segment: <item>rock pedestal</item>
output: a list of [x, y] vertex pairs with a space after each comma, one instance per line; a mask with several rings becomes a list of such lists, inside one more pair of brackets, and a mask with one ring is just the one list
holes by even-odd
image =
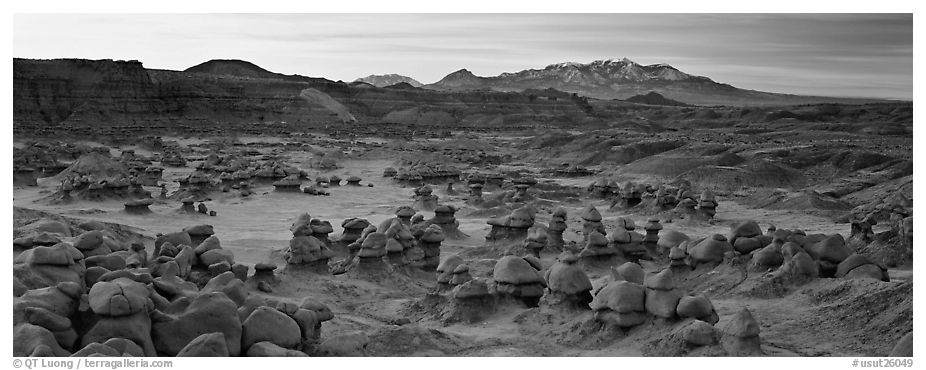
[[534, 213], [531, 208], [523, 207], [513, 211], [510, 215], [489, 219], [486, 223], [492, 226], [491, 230], [486, 236], [487, 242], [497, 245], [500, 244], [521, 244], [527, 236], [528, 230], [534, 223]]
[[583, 221], [583, 241], [588, 241], [588, 238], [594, 230], [602, 234], [606, 234], [604, 226], [601, 222], [602, 218], [601, 213], [593, 206], [591, 205], [586, 207], [580, 215]]
[[446, 238], [443, 229], [436, 225], [432, 224], [426, 228], [424, 232], [418, 239], [418, 244], [424, 253], [424, 257], [421, 263], [421, 268], [426, 271], [434, 271], [440, 263], [440, 249], [442, 241]]
[[701, 214], [708, 219], [712, 219], [716, 213], [717, 202], [715, 197], [713, 193], [710, 189], [705, 189], [702, 193], [699, 200], [698, 207]]
[[565, 242], [562, 235], [567, 228], [566, 220], [567, 216], [567, 212], [563, 207], [558, 207], [553, 213], [551, 220], [547, 229], [547, 249], [553, 252], [562, 252]]
[[153, 199], [147, 198], [149, 199], [140, 199], [126, 202], [124, 205], [126, 212], [132, 214], [148, 214], [152, 212], [148, 207], [153, 203]]
[[428, 185], [423, 185], [415, 190], [414, 201], [414, 206], [419, 209], [426, 210], [434, 210], [438, 205], [438, 196], [433, 194], [433, 189]]
[[546, 284], [538, 270], [524, 258], [513, 256], [504, 256], [496, 263], [493, 273], [493, 279], [496, 285], [496, 293], [503, 298], [511, 298], [529, 307], [536, 307], [544, 293], [544, 289]]

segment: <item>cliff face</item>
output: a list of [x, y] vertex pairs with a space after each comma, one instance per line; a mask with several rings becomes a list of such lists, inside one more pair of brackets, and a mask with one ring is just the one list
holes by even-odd
[[[121, 131], [167, 130], [196, 132], [212, 129], [254, 129], [255, 125], [286, 123], [290, 125], [319, 126], [353, 121], [375, 123], [389, 122], [424, 125], [577, 124], [588, 118], [580, 99], [539, 97], [529, 94], [477, 91], [447, 92], [419, 89], [394, 89], [355, 85], [301, 76], [287, 76], [271, 73], [235, 75], [240, 68], [225, 68], [213, 64], [206, 72], [154, 70], [146, 69], [138, 61], [86, 60], [71, 59], [49, 60], [14, 59], [14, 133], [50, 134], [62, 130], [83, 134], [102, 133], [117, 134]], [[302, 93], [312, 88], [311, 100]]]
[[163, 109], [157, 97], [157, 89], [140, 62], [103, 60], [95, 61], [74, 59], [52, 60], [34, 60], [14, 59], [14, 122], [37, 123], [56, 125], [78, 116], [97, 115], [97, 119], [104, 120], [111, 117], [112, 113], [130, 114], [157, 111]]

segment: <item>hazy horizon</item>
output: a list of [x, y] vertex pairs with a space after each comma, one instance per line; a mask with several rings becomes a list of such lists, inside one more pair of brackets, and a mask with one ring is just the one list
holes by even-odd
[[740, 88], [788, 94], [913, 100], [912, 14], [131, 14], [15, 14], [14, 19], [13, 56], [44, 59], [67, 58], [140, 60], [146, 68], [180, 70], [214, 59], [242, 59], [274, 72], [349, 81], [370, 75], [400, 74], [428, 84], [464, 67], [478, 76], [495, 76], [502, 73], [541, 68], [555, 63], [627, 58], [643, 65], [666, 63], [686, 73], [703, 76]]

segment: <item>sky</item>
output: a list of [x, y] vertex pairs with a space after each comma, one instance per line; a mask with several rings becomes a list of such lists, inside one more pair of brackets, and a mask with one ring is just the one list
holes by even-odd
[[13, 18], [13, 56], [23, 58], [70, 58], [139, 60], [148, 68], [182, 70], [212, 59], [243, 59], [275, 72], [349, 81], [372, 74], [398, 73], [425, 83], [432, 83], [463, 67], [480, 76], [492, 76], [564, 62], [588, 63], [595, 60], [628, 58], [640, 64], [667, 63], [685, 72], [746, 89], [806, 95], [913, 99], [913, 14], [15, 14]]

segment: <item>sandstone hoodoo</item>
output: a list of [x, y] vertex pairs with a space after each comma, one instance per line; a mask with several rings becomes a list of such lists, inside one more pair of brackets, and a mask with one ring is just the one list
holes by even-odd
[[529, 207], [521, 207], [511, 212], [509, 215], [500, 217], [490, 218], [487, 222], [492, 228], [486, 236], [486, 241], [491, 245], [504, 246], [502, 245], [521, 244], [526, 239], [529, 229], [534, 223], [535, 211]]
[[395, 212], [396, 217], [404, 224], [407, 226], [411, 226], [411, 219], [418, 212], [414, 208], [407, 206], [400, 206]]
[[635, 207], [642, 202], [642, 196], [645, 191], [645, 185], [641, 184], [636, 184], [628, 180], [620, 189], [620, 202], [619, 204], [621, 208], [630, 208]]
[[145, 356], [156, 356], [156, 351], [152, 336], [152, 323], [148, 313], [153, 307], [152, 301], [149, 297], [149, 292], [144, 284], [125, 278], [119, 278], [112, 281], [97, 283], [89, 291], [89, 309], [100, 318], [82, 337], [81, 345], [85, 346], [95, 342], [103, 342], [115, 338], [123, 338], [131, 341], [141, 347]]
[[511, 202], [520, 203], [527, 202], [535, 199], [528, 191], [532, 186], [537, 184], [537, 180], [529, 177], [521, 177], [512, 180], [514, 191], [509, 194], [506, 194], [505, 198]]
[[[608, 247], [617, 253], [625, 259], [632, 262], [638, 262], [640, 259], [649, 259], [648, 251], [644, 245], [644, 236], [634, 231], [633, 230], [633, 222], [624, 218], [619, 218], [619, 224], [617, 228], [607, 235]], [[624, 227], [622, 228], [622, 222]]]
[[680, 200], [676, 196], [678, 191], [673, 191], [664, 184], [658, 187], [656, 192], [654, 195], [654, 200], [657, 211], [667, 211], [671, 210], [677, 206]]
[[448, 239], [457, 240], [468, 238], [469, 236], [459, 230], [459, 222], [456, 220], [455, 215], [457, 211], [457, 208], [451, 205], [440, 205], [433, 209], [435, 216], [426, 222], [431, 225], [435, 225], [441, 228]]
[[360, 183], [362, 181], [360, 177], [354, 176], [350, 176], [346, 178], [347, 185], [354, 186], [361, 186]]
[[356, 267], [350, 271], [353, 273], [356, 269], [356, 272], [361, 274], [382, 273], [386, 271], [386, 265], [383, 258], [387, 255], [386, 247], [390, 239], [385, 233], [379, 232], [372, 232], [363, 239], [360, 249], [358, 253], [359, 261]]
[[525, 258], [514, 256], [504, 256], [498, 260], [494, 268], [492, 277], [495, 283], [495, 289], [501, 298], [510, 298], [514, 301], [529, 307], [536, 307], [544, 293], [544, 289], [547, 285], [537, 268], [530, 263]]
[[544, 278], [548, 285], [547, 292], [544, 296], [544, 302], [549, 305], [563, 305], [570, 307], [581, 309], [587, 309], [589, 304], [593, 298], [591, 294], [592, 284], [586, 274], [577, 264], [578, 258], [572, 253], [567, 251], [559, 255], [556, 262], [549, 269], [544, 272]]
[[426, 228], [420, 237], [418, 237], [418, 245], [423, 251], [424, 255], [421, 261], [421, 268], [426, 271], [432, 271], [436, 269], [441, 262], [440, 257], [440, 252], [441, 244], [445, 238], [445, 233], [442, 227], [432, 224]]
[[285, 256], [288, 266], [297, 267], [320, 274], [325, 274], [329, 273], [328, 262], [334, 255], [326, 244], [313, 237], [313, 226], [311, 223], [312, 218], [309, 214], [305, 213], [297, 217], [296, 221], [292, 225], [290, 230], [293, 234], [293, 238], [289, 241], [289, 248], [285, 251]]
[[507, 254], [515, 254], [513, 255], [522, 254], [519, 252], [524, 252], [539, 259], [541, 251], [547, 247], [547, 230], [541, 225], [535, 225], [528, 230], [528, 234], [522, 246], [514, 245], [508, 250]]
[[196, 202], [196, 198], [192, 196], [184, 198], [181, 201], [182, 205], [181, 206], [181, 212], [188, 213], [196, 213], [196, 210], [194, 204]]
[[302, 183], [301, 180], [298, 176], [293, 175], [277, 181], [273, 183], [274, 189], [275, 191], [286, 192], [300, 192]]
[[215, 235], [214, 229], [212, 225], [204, 224], [199, 225], [191, 226], [183, 228], [183, 232], [189, 235], [190, 241], [190, 245], [194, 245], [198, 246], [211, 236]]
[[547, 228], [547, 248], [553, 252], [559, 252], [563, 250], [565, 243], [563, 236], [564, 231], [569, 227], [566, 225], [567, 213], [566, 208], [558, 207], [553, 212], [549, 225]]
[[595, 206], [590, 205], [583, 210], [580, 216], [584, 222], [582, 232], [585, 241], [587, 241], [592, 232], [596, 231], [601, 234], [605, 234], [607, 233], [602, 222], [602, 216]]
[[594, 298], [588, 306], [595, 312], [594, 317], [596, 321], [612, 326], [624, 329], [630, 328], [644, 323], [647, 319], [645, 308], [645, 291], [643, 285], [622, 280], [616, 280], [609, 283], [596, 292]]
[[139, 180], [142, 185], [149, 186], [158, 186], [162, 180], [162, 176], [164, 169], [163, 167], [155, 166], [147, 166], [141, 176], [139, 176]]
[[469, 192], [469, 196], [467, 200], [467, 204], [477, 206], [484, 203], [483, 194], [482, 190], [483, 190], [484, 185], [480, 183], [472, 183], [468, 185]]
[[196, 170], [186, 177], [179, 180], [180, 186], [178, 190], [169, 196], [172, 199], [183, 199], [191, 197], [200, 199], [209, 197], [212, 193], [220, 191], [220, 187], [214, 183], [209, 175], [200, 170]]
[[339, 240], [340, 248], [346, 248], [349, 244], [353, 243], [359, 239], [362, 233], [370, 224], [366, 219], [356, 218], [348, 218], [343, 221], [341, 225], [343, 231]]
[[454, 273], [457, 267], [463, 264], [464, 262], [460, 256], [454, 254], [443, 257], [436, 269], [437, 275], [437, 289], [439, 292], [446, 291], [453, 288], [452, 282]]
[[698, 204], [698, 208], [701, 214], [707, 219], [711, 219], [715, 216], [716, 212], [716, 208], [718, 204], [715, 197], [713, 193], [710, 189], [706, 189], [701, 193]]
[[124, 204], [126, 212], [132, 214], [147, 214], [152, 212], [148, 207], [155, 202], [153, 199], [147, 198], [149, 199], [141, 199], [129, 201]]
[[415, 189], [414, 194], [414, 207], [420, 209], [424, 210], [433, 211], [438, 205], [438, 196], [433, 194], [433, 189], [428, 185], [424, 185], [420, 187]]
[[611, 186], [617, 184], [605, 178], [600, 178], [594, 182], [587, 187], [587, 190], [592, 197], [603, 199], [609, 199], [615, 191], [619, 191], [619, 187], [618, 189]]
[[676, 309], [683, 294], [676, 288], [675, 277], [671, 269], [665, 269], [658, 273], [647, 276], [644, 281], [645, 293], [645, 308], [648, 313], [658, 318], [669, 319], [676, 317]]
[[619, 257], [620, 251], [610, 245], [608, 240], [604, 235], [597, 231], [593, 231], [588, 235], [586, 243], [583, 249], [578, 255], [584, 268], [606, 268], [614, 264]]
[[760, 326], [748, 308], [742, 308], [722, 329], [722, 343], [726, 351], [733, 356], [753, 356], [762, 355], [760, 335]]
[[333, 227], [329, 221], [325, 221], [313, 218], [310, 222], [309, 226], [311, 230], [311, 236], [330, 248], [332, 243], [328, 236], [333, 231]]
[[418, 246], [414, 237], [408, 227], [396, 217], [385, 221], [377, 230], [384, 230], [388, 240], [385, 247], [386, 253], [386, 260], [396, 269], [406, 266], [415, 267], [420, 267], [421, 262], [424, 258], [423, 250]]
[[650, 218], [646, 224], [643, 227], [646, 233], [643, 238], [643, 243], [651, 253], [660, 253], [662, 252], [657, 250], [660, 238], [659, 233], [664, 227], [659, 223], [659, 219], [655, 218]]

